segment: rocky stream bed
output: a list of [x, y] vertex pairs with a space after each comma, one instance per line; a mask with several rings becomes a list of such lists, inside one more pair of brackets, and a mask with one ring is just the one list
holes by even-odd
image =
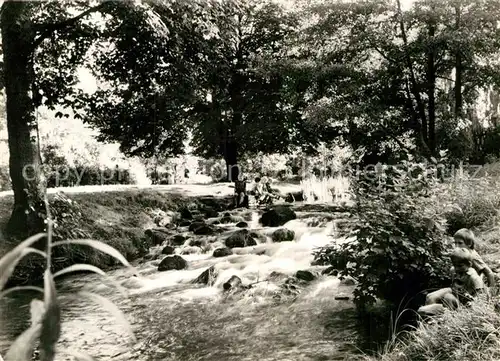
[[[239, 209], [227, 211], [210, 201], [194, 204], [174, 212], [157, 211], [155, 219], [156, 226], [145, 230], [145, 234], [153, 245], [146, 256], [135, 264], [139, 274], [132, 275], [122, 268], [108, 272], [109, 277], [127, 290], [128, 298], [121, 295], [109, 282], [97, 275], [75, 275], [62, 280], [58, 286], [59, 293], [63, 298], [63, 332], [58, 347], [60, 360], [71, 360], [68, 351], [77, 350], [89, 353], [98, 360], [295, 360], [352, 360], [359, 352], [359, 347], [365, 340], [356, 326], [355, 313], [350, 297], [352, 282], [337, 278], [335, 271], [325, 266], [312, 266], [314, 248], [342, 238], [343, 232], [349, 223], [349, 214], [345, 210], [319, 205], [292, 204], [275, 206], [269, 209]], [[10, 343], [29, 324], [29, 302], [35, 294], [19, 293], [0, 302], [0, 353], [4, 353]], [[66, 301], [63, 297], [81, 289], [98, 293], [109, 298], [123, 310], [132, 326], [137, 339], [133, 341], [119, 322], [105, 310], [85, 299]]]

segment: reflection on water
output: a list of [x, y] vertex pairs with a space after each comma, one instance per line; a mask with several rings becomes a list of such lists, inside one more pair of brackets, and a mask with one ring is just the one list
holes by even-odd
[[[210, 254], [182, 256], [189, 261], [189, 270], [157, 272], [154, 261], [138, 265], [139, 277], [130, 277], [121, 270], [111, 271], [109, 275], [130, 291], [127, 300], [99, 280], [99, 276], [90, 275], [67, 278], [58, 285], [59, 295], [66, 296], [81, 288], [110, 297], [125, 313], [132, 324], [139, 341], [135, 346], [115, 319], [98, 306], [86, 300], [62, 299], [63, 311], [63, 331], [58, 349], [61, 354], [57, 360], [66, 360], [65, 351], [73, 349], [89, 353], [101, 360], [332, 360], [353, 356], [354, 321], [352, 323], [352, 303], [334, 300], [338, 292], [346, 292], [335, 277], [319, 277], [294, 299], [277, 302], [275, 295], [282, 291], [279, 282], [266, 281], [273, 271], [289, 276], [298, 270], [311, 268], [312, 249], [331, 242], [335, 227], [335, 221], [323, 222], [320, 226], [310, 227], [311, 221], [302, 215], [299, 219], [291, 221], [284, 226], [295, 231], [295, 242], [272, 243], [268, 240], [254, 247], [234, 249], [235, 254], [222, 258], [213, 258]], [[34, 294], [18, 294], [0, 302], [1, 327], [0, 334], [0, 352], [4, 353], [14, 338], [28, 326], [29, 314], [29, 301]], [[236, 274], [244, 284], [253, 284], [252, 288], [242, 294], [228, 295], [222, 293], [222, 284]], [[219, 272], [213, 288], [189, 283], [211, 265]], [[258, 213], [253, 213], [250, 227], [258, 231]], [[272, 228], [260, 229], [261, 233], [271, 234]]]

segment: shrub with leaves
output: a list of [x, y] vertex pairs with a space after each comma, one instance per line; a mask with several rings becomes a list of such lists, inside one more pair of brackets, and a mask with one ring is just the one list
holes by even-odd
[[353, 210], [357, 219], [356, 224], [347, 242], [335, 243], [318, 250], [315, 256], [320, 262], [333, 265], [339, 270], [340, 275], [353, 277], [358, 281], [354, 292], [356, 305], [361, 309], [379, 299], [383, 299], [397, 306], [404, 300], [412, 300], [419, 293], [430, 288], [449, 285], [450, 262], [446, 255], [448, 247], [445, 241], [444, 228], [445, 220], [435, 207], [434, 200], [429, 194], [434, 180], [426, 176], [424, 171], [416, 174], [392, 167], [381, 167], [378, 179], [386, 179], [376, 186], [373, 180], [367, 184], [360, 180], [355, 187], [356, 203]]
[[[74, 272], [93, 272], [105, 276], [104, 271], [94, 266], [86, 264], [74, 264], [55, 273], [51, 272], [52, 258], [52, 250], [60, 246], [81, 245], [93, 248], [115, 258], [135, 273], [135, 271], [125, 258], [114, 248], [101, 242], [86, 239], [54, 241], [52, 228], [54, 224], [50, 216], [48, 202], [46, 199], [47, 223], [47, 233], [41, 233], [28, 238], [22, 242], [0, 259], [0, 299], [13, 292], [24, 290], [34, 290], [43, 294], [43, 301], [34, 298], [31, 303], [31, 326], [17, 338], [3, 357], [3, 361], [31, 361], [37, 340], [41, 361], [54, 361], [57, 352], [56, 345], [62, 332], [61, 323], [61, 308], [55, 285], [55, 278]], [[29, 253], [36, 253], [46, 259], [46, 267], [44, 273], [44, 289], [34, 286], [20, 286], [4, 290], [6, 285], [16, 266]], [[121, 320], [135, 341], [134, 336], [129, 325], [121, 311], [109, 300], [95, 293], [79, 292], [66, 297], [86, 297], [96, 302]], [[94, 360], [91, 356], [77, 352], [69, 352], [79, 361], [85, 361]], [[34, 244], [45, 238], [48, 240], [45, 252], [34, 248]], [[116, 287], [124, 293], [123, 288], [115, 283]]]

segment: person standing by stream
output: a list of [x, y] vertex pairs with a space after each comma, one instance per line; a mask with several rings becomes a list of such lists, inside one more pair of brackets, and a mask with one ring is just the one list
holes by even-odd
[[248, 201], [248, 197], [246, 189], [247, 181], [247, 177], [243, 177], [243, 179], [241, 180], [236, 180], [235, 183], [235, 206], [236, 208], [243, 207], [248, 207], [249, 202]]

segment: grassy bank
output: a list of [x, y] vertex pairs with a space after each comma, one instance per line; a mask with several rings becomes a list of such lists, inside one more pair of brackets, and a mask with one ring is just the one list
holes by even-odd
[[[182, 207], [201, 205], [220, 209], [229, 201], [224, 197], [192, 196], [182, 192], [168, 191], [159, 191], [152, 189], [131, 189], [124, 191], [112, 191], [95, 193], [49, 194], [49, 201], [54, 207], [57, 213], [58, 226], [55, 230], [60, 237], [65, 239], [88, 238], [102, 241], [114, 247], [130, 261], [143, 256], [150, 246], [149, 240], [145, 235], [145, 230], [156, 226], [154, 220], [160, 211], [176, 210]], [[88, 263], [104, 269], [108, 269], [117, 265], [116, 260], [87, 246], [70, 245], [55, 249], [53, 261], [55, 271], [76, 263]], [[14, 275], [11, 280], [13, 284], [18, 284], [36, 282], [40, 280], [43, 274], [44, 259], [36, 255], [25, 257], [17, 267]], [[0, 198], [0, 229], [5, 229], [13, 204], [13, 196], [5, 196]], [[16, 244], [19, 240], [1, 237], [0, 255], [4, 254]]]
[[[500, 359], [500, 313], [497, 306], [500, 301], [498, 286], [493, 288], [489, 299], [477, 300], [471, 308], [462, 308], [457, 311], [448, 311], [431, 323], [419, 322], [414, 328], [394, 335], [377, 356], [366, 358], [371, 361], [426, 361], [434, 360], [451, 361], [476, 360], [491, 361]], [[499, 216], [500, 200], [498, 193], [500, 178], [483, 178], [459, 180], [439, 186], [434, 192], [441, 201], [436, 203], [446, 220], [447, 232], [450, 237], [459, 228], [466, 227], [472, 229], [477, 239], [476, 249], [495, 274], [498, 281], [500, 272], [500, 220]]]

